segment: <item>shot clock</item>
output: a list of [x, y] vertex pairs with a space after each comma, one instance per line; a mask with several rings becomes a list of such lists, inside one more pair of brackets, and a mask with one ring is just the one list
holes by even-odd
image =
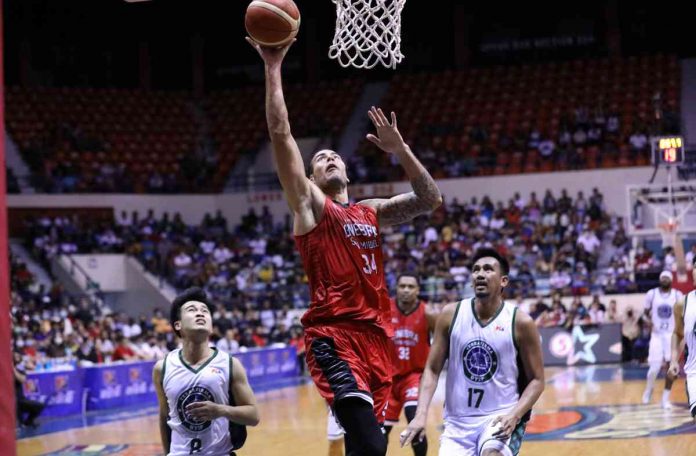
[[684, 160], [684, 155], [683, 138], [679, 136], [663, 136], [652, 138], [652, 161], [653, 165], [674, 165], [682, 163]]

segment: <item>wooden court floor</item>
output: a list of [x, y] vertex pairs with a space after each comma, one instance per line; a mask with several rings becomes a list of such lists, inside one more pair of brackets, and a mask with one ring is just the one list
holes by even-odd
[[[683, 378], [673, 387], [672, 400], [681, 405], [672, 411], [664, 411], [657, 406], [663, 383], [658, 379], [653, 405], [644, 406], [639, 403], [645, 383], [634, 375], [628, 379], [620, 368], [589, 367], [581, 368], [547, 369], [547, 387], [535, 410], [535, 414], [520, 454], [530, 456], [562, 455], [661, 456], [696, 455], [696, 430], [685, 407], [686, 398]], [[240, 455], [268, 455], [301, 456], [327, 455], [326, 426], [326, 407], [312, 385], [307, 384], [258, 394], [262, 424], [250, 430], [248, 440]], [[111, 454], [144, 456], [161, 454], [156, 415], [141, 417], [18, 440], [18, 454], [22, 456], [42, 455], [74, 445], [94, 445], [91, 449], [100, 449], [99, 445], [128, 444], [127, 448]], [[430, 444], [429, 455], [437, 455], [442, 409], [440, 388], [430, 415], [428, 433]], [[397, 436], [406, 423], [402, 422], [392, 433], [388, 455], [412, 455], [411, 449], [398, 449]]]

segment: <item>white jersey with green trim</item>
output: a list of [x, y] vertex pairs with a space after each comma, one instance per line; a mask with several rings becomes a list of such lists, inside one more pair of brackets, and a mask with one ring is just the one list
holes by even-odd
[[684, 369], [687, 375], [696, 375], [696, 289], [686, 295], [684, 306], [684, 336], [686, 344], [687, 353], [685, 365]]
[[208, 360], [196, 369], [189, 366], [183, 358], [181, 349], [174, 350], [165, 357], [163, 368], [163, 389], [166, 395], [169, 408], [169, 418], [167, 423], [172, 432], [169, 456], [187, 456], [192, 454], [204, 456], [215, 456], [228, 455], [234, 450], [230, 432], [230, 422], [223, 417], [210, 421], [204, 421], [193, 418], [185, 411], [188, 405], [195, 402], [208, 401], [226, 405], [230, 404], [229, 396], [231, 368], [231, 359], [228, 354], [211, 347], [214, 352]]
[[494, 416], [508, 411], [516, 405], [519, 399], [519, 374], [517, 350], [514, 340], [514, 323], [517, 310], [514, 305], [503, 302], [495, 316], [485, 326], [479, 322], [474, 309], [474, 299], [460, 301], [457, 306], [450, 329], [449, 361], [446, 382], [445, 410], [444, 417], [446, 422], [462, 422], [473, 416]]

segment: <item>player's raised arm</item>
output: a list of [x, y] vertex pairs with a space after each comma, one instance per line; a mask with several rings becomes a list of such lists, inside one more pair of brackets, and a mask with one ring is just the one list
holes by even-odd
[[414, 418], [409, 424], [407, 428], [400, 436], [400, 442], [402, 447], [410, 443], [415, 439], [421, 439], [425, 434], [425, 428], [427, 421], [427, 416], [431, 401], [437, 387], [439, 376], [449, 353], [449, 334], [457, 304], [448, 304], [439, 315], [434, 333], [434, 339], [420, 383], [420, 389], [417, 409]]
[[380, 225], [392, 225], [406, 222], [417, 216], [436, 209], [442, 202], [442, 197], [440, 191], [432, 177], [412, 152], [410, 148], [404, 141], [397, 127], [397, 121], [395, 113], [391, 112], [391, 123], [382, 111], [373, 107], [368, 114], [376, 129], [377, 135], [369, 134], [367, 138], [383, 150], [397, 156], [411, 183], [413, 191], [408, 193], [397, 195], [389, 199], [373, 199], [365, 200], [360, 203], [374, 208], [377, 212]]
[[[287, 109], [284, 99], [281, 71], [282, 62], [288, 50], [294, 41], [280, 48], [274, 48], [262, 46], [247, 37], [248, 42], [254, 47], [265, 62], [266, 98], [265, 102], [267, 123], [279, 179], [287, 199], [288, 203], [296, 218], [296, 227], [300, 230], [295, 234], [301, 234], [312, 229], [316, 224], [315, 214], [322, 214], [324, 199], [319, 189], [307, 178], [301, 154], [296, 142], [291, 132]], [[315, 193], [317, 198], [312, 200]]]

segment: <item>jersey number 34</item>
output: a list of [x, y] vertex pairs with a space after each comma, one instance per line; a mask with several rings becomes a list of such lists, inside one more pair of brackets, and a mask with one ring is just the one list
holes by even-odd
[[363, 254], [361, 255], [365, 265], [362, 270], [367, 274], [373, 274], [377, 272], [377, 267], [374, 253], [373, 252], [370, 256]]

